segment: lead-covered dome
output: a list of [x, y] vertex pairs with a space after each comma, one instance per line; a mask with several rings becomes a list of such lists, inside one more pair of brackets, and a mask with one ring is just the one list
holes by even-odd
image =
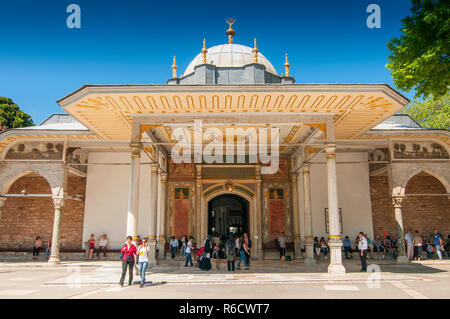
[[[253, 48], [247, 46], [231, 43], [233, 44], [226, 44], [214, 46], [208, 49], [206, 58], [208, 63], [220, 67], [242, 67], [248, 64], [254, 63], [254, 53], [252, 52]], [[195, 66], [203, 64], [202, 53], [200, 53], [190, 62], [183, 75], [184, 77], [194, 72]], [[258, 64], [261, 64], [265, 66], [267, 72], [278, 75], [272, 64], [260, 53], [258, 53]]]

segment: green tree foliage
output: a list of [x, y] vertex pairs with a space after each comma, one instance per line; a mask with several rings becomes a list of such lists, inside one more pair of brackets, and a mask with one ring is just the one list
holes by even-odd
[[446, 94], [437, 98], [417, 99], [410, 103], [402, 112], [408, 114], [414, 118], [422, 127], [427, 128], [443, 129], [450, 130], [450, 94], [448, 91]]
[[449, 58], [450, 50], [450, 0], [412, 0], [411, 15], [402, 19], [402, 35], [398, 38], [394, 38], [389, 41], [387, 45], [391, 52], [388, 58], [390, 62], [386, 66], [392, 73], [395, 86], [402, 90], [409, 91], [414, 88], [416, 91], [416, 97], [427, 97], [431, 95], [438, 97], [446, 94], [450, 85], [450, 62]]
[[14, 128], [30, 126], [34, 125], [33, 120], [32, 122], [31, 116], [21, 110], [18, 105], [13, 102], [12, 99], [0, 96], [0, 125], [2, 129], [3, 127], [10, 128]]

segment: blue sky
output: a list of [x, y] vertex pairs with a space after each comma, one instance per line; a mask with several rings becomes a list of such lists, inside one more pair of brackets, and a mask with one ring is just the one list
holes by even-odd
[[[297, 83], [386, 83], [393, 86], [391, 74], [385, 67], [389, 52], [385, 44], [392, 38], [400, 35], [401, 19], [409, 14], [410, 0], [307, 0], [286, 1], [246, 0], [208, 1], [70, 0], [36, 0], [23, 1], [0, 0], [0, 96], [10, 97], [39, 124], [52, 113], [62, 111], [55, 101], [86, 84], [163, 84], [171, 75], [172, 56], [176, 55], [180, 74], [201, 49], [203, 37], [209, 46], [226, 43], [226, 17], [235, 17], [235, 43], [252, 46], [254, 37], [258, 38], [258, 48], [272, 63], [279, 73], [283, 72], [284, 54], [288, 52], [291, 65], [291, 75], [296, 78]], [[81, 7], [81, 29], [69, 29], [66, 25], [66, 7], [73, 2]], [[378, 4], [381, 9], [381, 29], [369, 29], [366, 25], [367, 16], [366, 7], [372, 3]], [[401, 92], [411, 99], [414, 93]]]

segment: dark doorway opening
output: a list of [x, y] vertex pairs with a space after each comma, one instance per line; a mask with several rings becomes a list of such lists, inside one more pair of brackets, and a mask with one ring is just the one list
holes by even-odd
[[211, 199], [208, 203], [208, 233], [215, 237], [228, 236], [229, 232], [236, 233], [240, 236], [245, 232], [249, 234], [249, 202], [242, 197], [234, 194], [223, 194]]

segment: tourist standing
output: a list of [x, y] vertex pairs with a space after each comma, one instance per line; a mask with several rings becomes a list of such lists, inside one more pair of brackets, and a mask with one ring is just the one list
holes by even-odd
[[146, 270], [148, 266], [148, 257], [150, 250], [150, 249], [147, 242], [147, 238], [142, 238], [142, 243], [137, 250], [138, 259], [138, 263], [139, 267], [138, 271], [140, 275], [141, 279], [140, 288], [144, 287]]
[[414, 257], [413, 240], [413, 235], [412, 230], [408, 230], [407, 234], [406, 234], [404, 239], [405, 239], [407, 246], [407, 255], [409, 260], [412, 260]]
[[175, 257], [178, 246], [178, 241], [173, 235], [169, 243], [171, 248], [171, 258], [174, 259]]
[[285, 236], [284, 232], [281, 232], [281, 234], [279, 238], [278, 237], [278, 241], [280, 249], [280, 259], [283, 263], [285, 261], [286, 251], [286, 245], [287, 239]]
[[229, 238], [226, 243], [226, 249], [227, 257], [226, 255], [227, 261], [227, 270], [230, 271], [235, 271], [236, 249], [235, 251], [235, 241], [232, 234], [231, 235], [230, 233]]
[[[351, 242], [348, 236], [345, 236], [345, 239], [343, 241], [343, 247], [346, 260], [347, 259], [353, 258], [352, 253], [352, 249]], [[349, 256], [348, 254], [350, 254], [350, 258]]]
[[245, 269], [248, 270], [249, 268], [250, 259], [250, 255], [252, 243], [250, 238], [249, 238], [247, 233], [244, 233], [243, 243], [242, 244], [242, 248], [244, 252], [245, 259], [244, 261]]
[[413, 255], [414, 260], [421, 260], [422, 250], [422, 246], [423, 242], [422, 238], [419, 234], [418, 230], [417, 229], [414, 233], [413, 241], [414, 253], [414, 257]]
[[179, 259], [181, 260], [185, 257], [187, 241], [187, 237], [186, 235], [181, 238], [181, 245]]
[[39, 255], [39, 253], [42, 249], [43, 243], [42, 238], [41, 240], [40, 236], [37, 236], [34, 242], [33, 247], [33, 259], [38, 259]]
[[191, 236], [189, 239], [189, 240], [186, 245], [185, 256], [186, 258], [185, 267], [188, 267], [188, 263], [190, 263], [190, 267], [193, 267], [192, 255], [193, 243], [194, 238]]
[[212, 250], [211, 235], [208, 235], [204, 242], [204, 248], [199, 265], [199, 269], [207, 271], [211, 270], [211, 263], [210, 261]]
[[98, 259], [101, 252], [102, 252], [105, 259], [106, 259], [106, 249], [108, 241], [107, 238], [106, 234], [103, 234], [101, 238], [98, 239], [99, 245], [99, 247], [97, 251], [97, 257]]
[[367, 270], [367, 265], [366, 261], [367, 257], [367, 253], [368, 245], [367, 240], [364, 236], [363, 232], [360, 232], [359, 235], [358, 248], [360, 252], [361, 266], [362, 266], [361, 270], [362, 272], [366, 272]]
[[442, 251], [443, 246], [444, 248], [443, 238], [441, 234], [439, 233], [437, 229], [435, 229], [434, 232], [433, 238], [433, 242], [435, 246], [437, 255], [439, 259], [439, 260], [443, 260]]
[[133, 275], [133, 267], [135, 263], [135, 257], [137, 253], [137, 251], [136, 247], [132, 242], [132, 238], [133, 237], [129, 236], [126, 239], [126, 244], [122, 247], [121, 251], [122, 259], [122, 274], [120, 280], [120, 287], [123, 287], [124, 282], [126, 275], [127, 269], [128, 267], [129, 273], [129, 278], [128, 283], [130, 287], [132, 285]]
[[235, 255], [237, 256], [239, 255], [240, 247], [240, 239], [238, 235], [236, 234], [234, 235], [235, 243]]

